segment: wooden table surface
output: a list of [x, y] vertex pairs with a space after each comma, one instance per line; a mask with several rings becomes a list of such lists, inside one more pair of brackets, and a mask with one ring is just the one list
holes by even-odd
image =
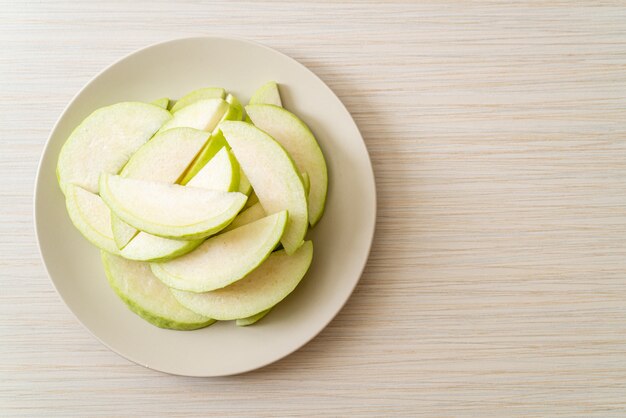
[[[626, 2], [531, 1], [513, 2], [368, 1], [364, 2], [317, 2], [159, 1], [51, 2], [4, 0], [0, 12], [0, 416], [366, 416], [598, 416], [626, 416]], [[136, 366], [105, 348], [78, 323], [56, 294], [40, 260], [33, 231], [32, 192], [37, 163], [49, 131], [71, 97], [102, 68], [137, 48], [170, 38], [205, 34], [242, 37], [259, 41], [296, 58], [317, 73], [341, 98], [361, 128], [374, 165], [379, 199], [377, 231], [369, 263], [353, 297], [326, 330], [304, 348], [278, 363], [246, 375], [215, 379], [173, 377]]]

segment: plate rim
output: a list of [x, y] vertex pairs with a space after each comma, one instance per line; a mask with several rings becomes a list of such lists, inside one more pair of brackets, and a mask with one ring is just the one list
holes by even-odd
[[[38, 253], [46, 273], [55, 291], [65, 306], [82, 327], [88, 331], [99, 342], [117, 355], [133, 363], [153, 371], [169, 375], [201, 378], [212, 377], [234, 376], [257, 370], [279, 361], [299, 350], [318, 336], [332, 322], [347, 303], [361, 279], [370, 257], [376, 228], [378, 201], [376, 180], [370, 154], [363, 136], [356, 122], [342, 100], [335, 93], [316, 73], [294, 58], [278, 50], [257, 41], [235, 36], [200, 35], [176, 37], [152, 43], [134, 50], [115, 60], [91, 77], [73, 96], [66, 105], [50, 130], [40, 154], [37, 166], [33, 190], [33, 223]], [[364, 148], [369, 170], [368, 179], [372, 186], [373, 193], [372, 222], [367, 235], [369, 241], [363, 263], [360, 267], [358, 276], [345, 299], [332, 313], [326, 321], [316, 330], [287, 352], [277, 357], [232, 373], [200, 374], [186, 374], [163, 370], [144, 364], [139, 360], [130, 355], [122, 353], [101, 338], [81, 320], [80, 316], [73, 310], [59, 289], [49, 270], [41, 245], [40, 234], [41, 223], [38, 213], [39, 189], [42, 176], [42, 166], [44, 157], [48, 154], [52, 139], [61, 122], [80, 95], [99, 78], [112, 68], [129, 58], [150, 49], [172, 43], [194, 40], [229, 41], [237, 41], [267, 50], [271, 53], [276, 54], [302, 68], [321, 83], [328, 92], [336, 98], [342, 109], [349, 118], [357, 132]]]

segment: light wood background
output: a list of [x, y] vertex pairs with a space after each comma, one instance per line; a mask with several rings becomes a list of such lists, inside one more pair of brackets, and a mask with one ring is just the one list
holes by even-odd
[[[594, 417], [626, 416], [626, 2], [533, 1], [509, 2], [373, 1], [369, 2], [107, 1], [92, 2], [3, 0], [0, 11], [0, 416], [357, 416]], [[70, 98], [100, 69], [131, 51], [157, 41], [200, 34], [233, 35], [260, 41], [296, 58], [316, 72], [344, 101], [363, 133], [374, 164], [379, 198], [378, 226], [371, 257], [362, 280], [346, 307], [323, 333], [297, 353], [262, 370], [231, 378], [198, 379], [169, 376], [138, 367], [108, 350], [78, 324], [56, 294], [39, 260], [32, 225], [32, 191], [37, 162], [49, 130]]]

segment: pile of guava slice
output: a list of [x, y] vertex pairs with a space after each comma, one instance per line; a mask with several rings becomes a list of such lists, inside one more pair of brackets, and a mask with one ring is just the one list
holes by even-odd
[[132, 311], [157, 327], [181, 330], [199, 329], [220, 321], [235, 320], [238, 326], [253, 325], [293, 291], [306, 274], [312, 262], [313, 244], [306, 239], [307, 231], [319, 221], [324, 212], [328, 183], [326, 162], [315, 136], [301, 118], [283, 108], [278, 83], [268, 82], [256, 91], [245, 107], [223, 88], [212, 87], [195, 90], [176, 101], [165, 98], [150, 103], [123, 102], [97, 109], [76, 127], [65, 143], [58, 158], [57, 175], [71, 221], [86, 239], [101, 250], [101, 257], [110, 286]]

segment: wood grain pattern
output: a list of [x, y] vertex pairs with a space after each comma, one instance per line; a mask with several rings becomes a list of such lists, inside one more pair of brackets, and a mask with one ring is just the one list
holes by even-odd
[[[625, 416], [626, 410], [626, 6], [623, 2], [534, 1], [504, 2], [294, 2], [183, 1], [30, 2], [5, 0], [0, 10], [0, 282], [0, 416], [485, 416]], [[49, 130], [68, 101], [94, 74], [121, 56], [147, 44], [175, 37], [200, 34], [234, 35], [260, 41], [300, 60], [332, 87], [352, 113], [367, 142], [377, 176], [379, 215], [375, 244], [363, 279], [346, 307], [322, 334], [295, 354], [262, 370], [232, 378], [200, 379], [174, 377], [143, 369], [110, 352], [78, 324], [57, 296], [39, 261], [32, 225], [32, 191], [37, 162]]]

